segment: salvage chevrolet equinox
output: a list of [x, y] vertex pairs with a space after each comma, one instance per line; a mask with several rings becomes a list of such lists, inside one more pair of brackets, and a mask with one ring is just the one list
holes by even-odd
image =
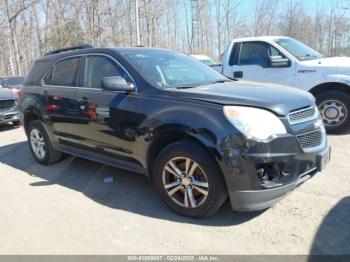
[[50, 52], [36, 61], [25, 81], [20, 100], [20, 108], [23, 118], [23, 124], [28, 140], [30, 149], [36, 161], [45, 165], [51, 164], [61, 159], [62, 153], [67, 153], [149, 176], [167, 205], [180, 214], [192, 217], [204, 217], [214, 214], [223, 204], [228, 196], [234, 210], [247, 211], [266, 209], [302, 183], [324, 168], [330, 158], [330, 150], [322, 120], [312, 95], [300, 90], [278, 86], [231, 80], [205, 65], [186, 55], [163, 49], [141, 48], [95, 48], [85, 45]]

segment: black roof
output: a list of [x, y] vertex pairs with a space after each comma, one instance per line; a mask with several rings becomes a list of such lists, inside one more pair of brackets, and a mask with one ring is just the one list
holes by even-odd
[[62, 48], [51, 51], [45, 54], [45, 56], [59, 53], [75, 50], [85, 49], [90, 48], [94, 48], [94, 46], [93, 45], [85, 44], [83, 45], [79, 45], [66, 48]]

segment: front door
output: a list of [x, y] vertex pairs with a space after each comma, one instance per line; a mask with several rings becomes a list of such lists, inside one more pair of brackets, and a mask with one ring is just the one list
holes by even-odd
[[232, 66], [233, 70], [232, 74], [234, 78], [245, 80], [258, 82], [278, 84], [295, 87], [295, 64], [291, 62], [290, 66], [286, 67], [269, 67], [269, 56], [277, 56], [286, 57], [278, 49], [269, 44], [265, 42], [253, 41], [255, 42], [242, 42], [239, 50], [239, 54], [237, 58], [237, 62]]
[[81, 113], [81, 117], [85, 120], [79, 126], [81, 137], [83, 138], [82, 143], [91, 151], [109, 156], [116, 157], [120, 159], [126, 159], [132, 155], [135, 148], [135, 142], [137, 130], [137, 119], [134, 114], [136, 105], [136, 93], [129, 94], [125, 92], [103, 90], [101, 84], [102, 77], [121, 76], [131, 83], [131, 80], [123, 68], [115, 60], [108, 56], [102, 55], [89, 55], [85, 58], [82, 84], [85, 88], [80, 88], [77, 93], [77, 97], [79, 102]]

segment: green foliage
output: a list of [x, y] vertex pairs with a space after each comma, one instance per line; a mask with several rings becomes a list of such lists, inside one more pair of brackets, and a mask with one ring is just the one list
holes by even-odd
[[61, 25], [51, 27], [53, 28], [49, 32], [45, 43], [44, 44], [44, 49], [49, 50], [66, 47], [82, 44], [84, 43], [84, 34], [82, 29], [78, 21], [72, 18], [64, 19], [64, 23]]

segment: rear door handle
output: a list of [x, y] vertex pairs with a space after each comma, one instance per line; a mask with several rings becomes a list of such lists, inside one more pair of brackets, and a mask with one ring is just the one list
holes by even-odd
[[45, 90], [42, 95], [42, 96], [46, 101], [48, 99], [49, 95], [48, 96], [48, 92], [49, 91]]
[[243, 71], [234, 71], [233, 76], [235, 78], [242, 78], [243, 76]]

